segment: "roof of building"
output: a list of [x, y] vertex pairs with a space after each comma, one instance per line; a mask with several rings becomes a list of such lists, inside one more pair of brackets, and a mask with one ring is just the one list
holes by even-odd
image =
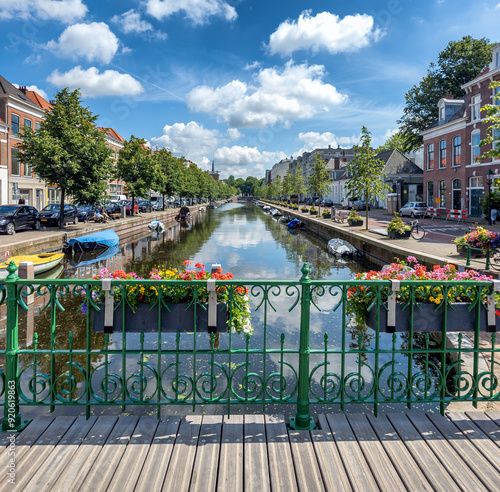
[[[444, 123], [450, 123], [454, 121], [456, 121], [464, 117], [466, 108], [466, 104], [464, 102], [451, 117]], [[425, 131], [440, 126], [439, 123], [439, 119], [437, 119], [431, 124], [425, 128]]]
[[98, 129], [102, 131], [111, 137], [121, 142], [123, 142], [126, 140], [120, 135], [112, 128], [98, 127]]
[[51, 110], [54, 106], [44, 99], [41, 95], [34, 91], [28, 91], [27, 89], [26, 94], [32, 102], [33, 101], [36, 105], [45, 110]]
[[388, 175], [398, 175], [419, 174], [423, 174], [423, 171], [411, 160], [406, 157], [402, 152], [397, 149], [393, 149], [380, 153], [376, 157], [385, 163], [384, 172]]
[[31, 101], [29, 97], [4, 78], [4, 77], [0, 75], [0, 96], [4, 95], [9, 96], [15, 99], [17, 99], [29, 105], [39, 107], [32, 101]]

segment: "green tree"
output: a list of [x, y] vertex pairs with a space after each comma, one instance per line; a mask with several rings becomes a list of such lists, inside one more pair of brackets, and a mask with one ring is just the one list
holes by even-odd
[[396, 149], [402, 151], [400, 152], [405, 152], [404, 147], [405, 149], [405, 141], [401, 133], [399, 131], [387, 139], [383, 145], [376, 149], [376, 154], [381, 153], [387, 151]]
[[438, 115], [437, 101], [449, 92], [456, 98], [460, 98], [465, 94], [460, 86], [476, 77], [491, 60], [491, 46], [487, 38], [475, 39], [470, 36], [465, 36], [461, 40], [449, 42], [446, 48], [439, 54], [437, 64], [431, 63], [426, 76], [416, 85], [411, 88], [405, 95], [406, 102], [402, 117], [398, 122], [401, 126], [400, 131], [404, 141], [404, 151], [409, 151], [422, 146], [422, 138], [419, 133], [437, 119]]
[[153, 159], [156, 163], [156, 167], [157, 171], [155, 177], [155, 183], [153, 186], [155, 190], [162, 194], [163, 204], [163, 210], [165, 207], [165, 197], [171, 197], [178, 193], [180, 186], [180, 163], [178, 158], [174, 157], [168, 149], [163, 148], [153, 153]]
[[297, 197], [297, 204], [299, 201], [300, 197], [306, 190], [305, 178], [300, 167], [298, 165], [292, 175], [292, 183], [291, 187], [292, 191]]
[[81, 95], [78, 90], [71, 92], [66, 88], [56, 94], [53, 109], [47, 112], [39, 130], [35, 132], [25, 125], [21, 143], [17, 146], [21, 150], [19, 158], [22, 163], [31, 167], [33, 172], [41, 179], [52, 185], [56, 185], [60, 191], [60, 228], [64, 228], [64, 204], [66, 195], [71, 195], [76, 202], [92, 204], [101, 201], [107, 191], [107, 179], [111, 177], [113, 169], [112, 151], [106, 142], [104, 133], [95, 126], [95, 122], [98, 117], [82, 106]]
[[365, 126], [362, 127], [360, 144], [354, 146], [354, 155], [353, 159], [347, 166], [347, 170], [350, 177], [346, 183], [345, 188], [348, 196], [353, 196], [364, 197], [366, 204], [366, 218], [365, 223], [366, 229], [368, 231], [369, 205], [374, 198], [382, 198], [390, 189], [388, 185], [383, 182], [386, 175], [383, 171], [385, 165], [383, 161], [375, 157], [376, 153], [371, 148], [371, 135]]
[[150, 149], [145, 146], [146, 140], [138, 138], [132, 135], [129, 141], [125, 142], [124, 147], [120, 150], [118, 159], [116, 173], [117, 178], [125, 181], [127, 191], [132, 197], [132, 207], [131, 214], [133, 215], [136, 197], [146, 197], [155, 185], [159, 171], [157, 169], [157, 162], [153, 157]]
[[[481, 155], [481, 160], [487, 157], [494, 159], [500, 157], [500, 90], [496, 93], [495, 100], [495, 104], [486, 105], [482, 107], [482, 111], [486, 111], [486, 117], [483, 122], [490, 125], [487, 130], [487, 137], [480, 142], [481, 147], [488, 145], [491, 145], [491, 149]], [[493, 82], [489, 85], [492, 89], [500, 87], [500, 82]]]
[[293, 183], [292, 182], [293, 178], [290, 169], [288, 169], [283, 179], [282, 185], [283, 189], [283, 193], [289, 200], [291, 193], [292, 195], [292, 187]]
[[[329, 177], [328, 173], [326, 169], [327, 162], [321, 158], [321, 157], [318, 151], [314, 157], [312, 166], [311, 173], [307, 181], [308, 191], [314, 196], [318, 196], [320, 202], [324, 194], [330, 186]], [[320, 206], [318, 214], [322, 213]]]

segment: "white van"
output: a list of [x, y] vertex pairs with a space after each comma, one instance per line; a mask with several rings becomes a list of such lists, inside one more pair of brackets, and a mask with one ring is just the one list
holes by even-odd
[[127, 198], [126, 195], [111, 195], [110, 197], [110, 201], [115, 202], [116, 202], [128, 199]]

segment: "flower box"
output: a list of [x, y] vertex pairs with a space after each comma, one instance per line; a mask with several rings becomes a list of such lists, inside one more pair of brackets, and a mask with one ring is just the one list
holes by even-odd
[[[168, 302], [166, 306], [161, 307], [161, 332], [194, 332], [195, 311], [194, 306], [187, 303], [172, 304]], [[139, 304], [135, 313], [128, 304], [125, 308], [125, 332], [133, 332], [156, 333], [158, 329], [158, 305], [152, 306], [148, 304]], [[217, 306], [217, 327], [208, 327], [208, 304], [196, 305], [196, 332], [227, 332], [228, 311], [227, 304], [220, 302]], [[93, 331], [97, 333], [101, 332], [122, 332], [123, 306], [118, 306], [113, 313], [113, 328], [104, 327], [104, 302], [95, 303], [101, 310], [93, 310]]]
[[348, 222], [347, 220], [349, 226], [362, 226], [363, 224], [363, 220], [349, 220], [348, 218]]
[[409, 238], [410, 236], [410, 230], [404, 231], [406, 232], [401, 233], [397, 231], [388, 231], [388, 236], [389, 238], [398, 239], [402, 239]]
[[331, 217], [331, 213], [326, 213], [328, 214], [322, 214], [322, 217], [325, 219], [330, 219]]
[[309, 210], [310, 215], [316, 215], [318, 214], [317, 210]]
[[[442, 331], [443, 325], [444, 306], [437, 307], [435, 303], [418, 303], [414, 305], [413, 324], [413, 328], [414, 332], [429, 332]], [[471, 304], [466, 302], [460, 302], [449, 305], [447, 309], [447, 331], [474, 331], [475, 323], [475, 319], [477, 307], [472, 308], [469, 312]], [[387, 319], [388, 311], [383, 307], [380, 308], [380, 332], [408, 332], [410, 319], [410, 305], [403, 309], [404, 304], [400, 303], [396, 303], [396, 325], [394, 329], [387, 327]], [[496, 326], [491, 330], [487, 325], [487, 312], [485, 307], [481, 305], [480, 312], [480, 330], [482, 331], [496, 331], [496, 327], [499, 323], [500, 316], [496, 315], [495, 320]], [[366, 314], [366, 325], [375, 330], [376, 328], [376, 305]]]

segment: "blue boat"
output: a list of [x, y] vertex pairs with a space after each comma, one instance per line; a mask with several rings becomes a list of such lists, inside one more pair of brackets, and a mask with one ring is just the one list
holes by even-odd
[[119, 236], [112, 230], [104, 230], [96, 233], [71, 239], [67, 242], [66, 251], [70, 252], [71, 251], [77, 252], [86, 251], [92, 251], [103, 248], [109, 248], [119, 244]]

